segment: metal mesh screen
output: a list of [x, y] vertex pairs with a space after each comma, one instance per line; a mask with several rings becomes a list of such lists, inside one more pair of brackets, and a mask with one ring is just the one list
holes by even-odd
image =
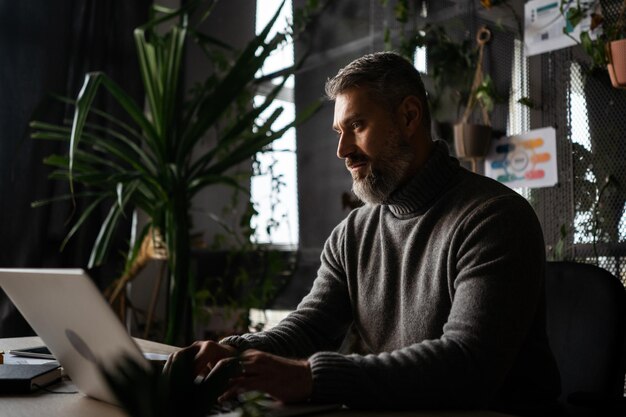
[[[624, 212], [626, 197], [626, 92], [612, 87], [605, 69], [592, 71], [588, 58], [583, 54], [579, 46], [542, 55], [538, 61], [542, 74], [539, 80], [530, 80], [541, 85], [541, 112], [533, 123], [536, 127], [553, 125], [557, 130], [557, 146], [559, 170], [559, 184], [555, 187], [531, 191], [531, 199], [542, 221], [550, 258], [558, 260], [562, 259], [595, 264], [608, 270], [626, 283], [626, 219]], [[609, 4], [605, 11], [610, 19], [613, 5]]]
[[[626, 187], [626, 148], [622, 132], [626, 132], [626, 93], [611, 87], [606, 70], [590, 72], [589, 60], [582, 52], [579, 46], [542, 55], [531, 60], [536, 73], [531, 77], [529, 90], [534, 91], [531, 97], [537, 106], [530, 119], [531, 127], [555, 126], [557, 133], [557, 146], [559, 173], [559, 183], [554, 187], [522, 192], [535, 206], [542, 223], [550, 258], [556, 260], [571, 260], [596, 264], [606, 269], [624, 281], [626, 277], [626, 248], [623, 244], [626, 234], [626, 221], [624, 214]], [[509, 106], [509, 125], [513, 125], [516, 116], [513, 106]], [[613, 10], [605, 8], [608, 19], [617, 11], [613, 3]], [[519, 68], [527, 75], [532, 69], [525, 69], [523, 61]]]
[[626, 249], [623, 245], [626, 235], [626, 225], [624, 215], [624, 205], [626, 201], [626, 139], [626, 93], [611, 87], [607, 74], [603, 72], [588, 74], [585, 66], [573, 61], [569, 65], [570, 86], [568, 106], [569, 112], [567, 138], [572, 144], [573, 150], [572, 170], [574, 174], [574, 192], [573, 255], [577, 260], [596, 263], [618, 276], [624, 281], [626, 277]]
[[[626, 220], [623, 213], [626, 197], [626, 92], [612, 87], [605, 69], [591, 71], [590, 60], [578, 46], [564, 50], [542, 55], [540, 64], [542, 93], [541, 126], [553, 124], [557, 129], [557, 151], [559, 155], [559, 185], [536, 193], [542, 209], [540, 213], [548, 246], [554, 259], [565, 259], [595, 264], [608, 270], [626, 283]], [[616, 18], [621, 2], [613, 0], [602, 3], [606, 21], [611, 22]]]

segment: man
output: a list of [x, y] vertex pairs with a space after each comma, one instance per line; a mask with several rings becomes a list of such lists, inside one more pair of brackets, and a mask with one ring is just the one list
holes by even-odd
[[[220, 342], [197, 342], [186, 350], [195, 354], [198, 373], [204, 373], [221, 360], [240, 354], [242, 374], [232, 380], [226, 398], [242, 390], [261, 390], [285, 402], [302, 401], [341, 403], [354, 407], [393, 408], [456, 407], [481, 407], [524, 412], [540, 410], [554, 399], [559, 390], [558, 372], [546, 341], [543, 293], [544, 247], [541, 228], [531, 207], [519, 195], [500, 184], [461, 168], [457, 160], [449, 156], [445, 143], [431, 139], [429, 113], [424, 88], [418, 72], [408, 61], [393, 53], [375, 53], [353, 61], [327, 82], [326, 93], [335, 104], [333, 129], [338, 133], [337, 157], [344, 159], [353, 179], [353, 191], [366, 205], [351, 212], [334, 230], [325, 244], [317, 277], [311, 291], [292, 314], [270, 331], [226, 338]], [[337, 351], [349, 328], [354, 329], [365, 352], [345, 355]]]

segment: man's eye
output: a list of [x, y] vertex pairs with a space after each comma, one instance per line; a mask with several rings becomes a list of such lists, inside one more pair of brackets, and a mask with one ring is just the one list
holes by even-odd
[[351, 123], [351, 127], [354, 131], [355, 130], [359, 129], [362, 125], [363, 124], [359, 121], [356, 121]]

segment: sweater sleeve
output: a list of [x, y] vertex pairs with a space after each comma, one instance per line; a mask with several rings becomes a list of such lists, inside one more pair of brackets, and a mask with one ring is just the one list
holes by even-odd
[[267, 331], [228, 337], [220, 341], [243, 350], [252, 348], [287, 357], [305, 358], [318, 351], [337, 349], [341, 343], [352, 320], [350, 302], [344, 269], [341, 265], [341, 243], [345, 222], [337, 226], [326, 242], [321, 257], [321, 265], [310, 293], [301, 301], [296, 310], [289, 315], [273, 328]]
[[542, 233], [532, 208], [519, 198], [508, 196], [493, 199], [484, 203], [470, 213], [457, 225], [449, 243], [448, 269], [451, 282], [452, 306], [441, 337], [434, 340], [427, 340], [391, 351], [368, 355], [342, 355], [332, 352], [319, 352], [309, 357], [314, 383], [313, 400], [319, 402], [339, 402], [354, 407], [406, 408], [411, 407], [483, 407], [490, 404], [516, 361], [535, 320], [541, 295], [545, 260]]

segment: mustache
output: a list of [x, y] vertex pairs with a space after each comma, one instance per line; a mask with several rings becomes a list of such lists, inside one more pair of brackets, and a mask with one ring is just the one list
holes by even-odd
[[347, 168], [352, 168], [352, 166], [365, 162], [367, 162], [369, 159], [366, 155], [358, 153], [355, 153], [345, 158], [345, 164]]

